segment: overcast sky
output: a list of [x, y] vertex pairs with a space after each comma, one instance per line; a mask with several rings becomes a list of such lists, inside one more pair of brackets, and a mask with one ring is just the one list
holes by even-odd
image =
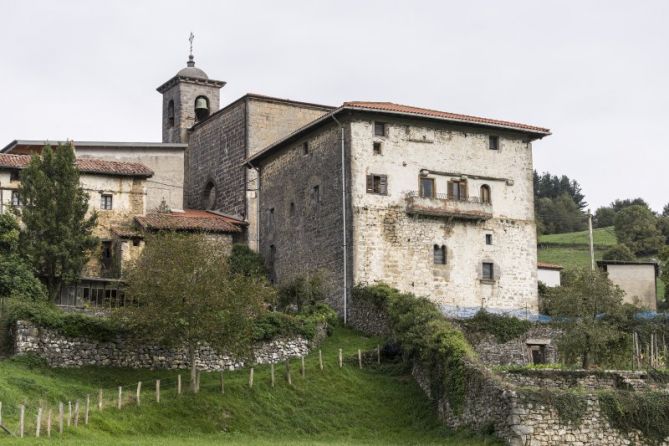
[[227, 81], [220, 100], [223, 105], [248, 92], [334, 105], [350, 100], [379, 100], [516, 121], [550, 128], [554, 135], [533, 143], [536, 170], [568, 175], [580, 182], [592, 209], [618, 198], [643, 197], [658, 211], [669, 200], [667, 182], [669, 138], [669, 1], [396, 1], [166, 1], [28, 1], [0, 0], [2, 23], [0, 27], [0, 148], [15, 139], [160, 141], [161, 97], [154, 89], [174, 75], [187, 61], [189, 31], [196, 33], [194, 54], [197, 66], [205, 70], [211, 78]]

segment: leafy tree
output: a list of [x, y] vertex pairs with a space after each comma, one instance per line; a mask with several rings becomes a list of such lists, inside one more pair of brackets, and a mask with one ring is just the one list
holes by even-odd
[[623, 313], [624, 309], [622, 302], [623, 292], [609, 281], [605, 273], [586, 269], [577, 269], [563, 272], [563, 286], [548, 289], [545, 304], [549, 312], [563, 329], [563, 333], [558, 341], [560, 350], [565, 356], [568, 362], [580, 361], [583, 368], [588, 369], [593, 361], [607, 354], [607, 346], [618, 342], [622, 335], [612, 321], [602, 315], [613, 316]]
[[133, 304], [119, 310], [115, 316], [133, 329], [139, 339], [148, 340], [176, 348], [185, 348], [191, 369], [191, 389], [196, 390], [196, 355], [200, 345], [207, 344], [216, 351], [230, 353], [242, 358], [250, 352], [253, 336], [254, 322], [264, 309], [264, 302], [271, 301], [275, 293], [266, 280], [239, 274], [230, 274], [228, 259], [221, 249], [203, 235], [190, 234], [165, 233], [148, 237], [145, 248], [137, 261], [128, 271], [126, 294]]
[[540, 226], [546, 234], [579, 231], [585, 229], [585, 217], [571, 197], [566, 193], [554, 198], [540, 198], [536, 203], [536, 209], [535, 213]]
[[535, 195], [535, 199], [542, 198], [556, 198], [566, 193], [570, 196], [579, 209], [582, 210], [586, 208], [587, 204], [580, 185], [576, 180], [572, 180], [563, 174], [561, 177], [545, 172], [539, 175], [535, 170], [533, 174]]
[[641, 205], [631, 205], [620, 210], [615, 217], [615, 232], [619, 243], [627, 245], [636, 255], [645, 255], [657, 253], [664, 242], [664, 238], [657, 226], [657, 219], [650, 209]]
[[35, 277], [28, 264], [20, 256], [18, 251], [19, 243], [20, 228], [16, 220], [11, 214], [0, 214], [0, 297], [14, 297], [27, 300], [31, 300], [46, 299], [46, 294], [44, 288], [40, 281]]
[[669, 300], [669, 246], [665, 246], [660, 252], [659, 257], [662, 263], [661, 266], [661, 278], [665, 285], [665, 300]]
[[657, 223], [658, 228], [664, 237], [665, 239], [664, 243], [669, 245], [669, 216], [662, 216], [658, 218]]
[[635, 198], [633, 199], [617, 199], [611, 203], [610, 207], [617, 213], [622, 210], [628, 207], [633, 206], [641, 206], [646, 208], [650, 211], [651, 209], [649, 205], [646, 201], [641, 198]]
[[231, 253], [229, 260], [229, 269], [231, 274], [240, 274], [245, 276], [258, 278], [263, 277], [267, 277], [267, 271], [262, 256], [252, 250], [247, 246], [242, 244], [234, 244]]
[[601, 207], [596, 210], [593, 219], [593, 225], [598, 228], [613, 226], [616, 212], [610, 205], [605, 207]]
[[634, 261], [636, 258], [633, 253], [628, 246], [622, 244], [618, 244], [608, 249], [603, 255], [603, 260], [614, 261]]
[[305, 276], [298, 276], [287, 282], [280, 285], [278, 293], [279, 297], [279, 307], [283, 310], [287, 310], [292, 307], [299, 312], [305, 311], [319, 303], [325, 301], [327, 294], [327, 287], [323, 272], [319, 271]]
[[660, 214], [664, 217], [669, 217], [669, 203], [663, 207], [662, 214]]
[[45, 281], [49, 296], [52, 300], [56, 298], [64, 284], [76, 282], [91, 250], [99, 241], [91, 234], [98, 218], [93, 214], [87, 217], [88, 205], [88, 195], [79, 184], [79, 173], [76, 167], [74, 150], [71, 143], [54, 149], [46, 145], [40, 155], [33, 156], [29, 166], [22, 171], [19, 192], [23, 205], [20, 209], [20, 215], [25, 227], [21, 234], [21, 248], [24, 255], [38, 275]]

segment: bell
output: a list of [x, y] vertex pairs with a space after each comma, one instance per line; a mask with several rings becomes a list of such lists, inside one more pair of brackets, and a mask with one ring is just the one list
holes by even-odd
[[195, 110], [208, 110], [208, 106], [206, 98], [202, 97], [198, 97], [196, 100], [195, 105]]

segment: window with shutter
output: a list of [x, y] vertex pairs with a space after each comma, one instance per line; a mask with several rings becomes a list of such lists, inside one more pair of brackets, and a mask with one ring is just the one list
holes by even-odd
[[467, 184], [465, 180], [453, 180], [448, 182], [448, 199], [452, 200], [467, 201]]
[[433, 247], [433, 263], [436, 264], [440, 264], [442, 265], [447, 263], [447, 258], [446, 247], [443, 245], [439, 245], [435, 244]]
[[490, 281], [494, 280], [494, 264], [490, 262], [483, 262], [482, 265], [481, 275], [481, 279], [485, 281]]
[[374, 135], [382, 137], [386, 136], [386, 123], [377, 121], [374, 124]]
[[420, 197], [434, 198], [436, 194], [435, 187], [435, 183], [433, 178], [426, 178], [422, 177], [420, 181]]
[[371, 193], [383, 195], [387, 195], [387, 175], [377, 175], [371, 174], [366, 176], [366, 189], [367, 193]]
[[489, 149], [492, 150], [499, 150], [499, 137], [497, 136], [490, 135], [489, 138]]
[[480, 199], [481, 203], [491, 204], [491, 191], [490, 186], [486, 185], [482, 185], [480, 189]]

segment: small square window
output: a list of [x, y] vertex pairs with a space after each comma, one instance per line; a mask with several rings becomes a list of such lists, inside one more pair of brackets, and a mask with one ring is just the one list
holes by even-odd
[[19, 170], [11, 170], [10, 175], [10, 181], [12, 182], [19, 181], [20, 177]]
[[374, 142], [373, 145], [373, 154], [378, 155], [382, 154], [382, 143], [380, 142]]
[[383, 195], [387, 195], [387, 175], [376, 175], [372, 174], [367, 176], [366, 181], [366, 189], [367, 193], [371, 193]]
[[489, 138], [489, 149], [492, 150], [499, 150], [499, 137], [497, 136], [490, 135]]
[[14, 206], [18, 207], [22, 205], [19, 192], [15, 190], [14, 189], [11, 193], [11, 202], [12, 206]]
[[482, 265], [482, 274], [481, 278], [486, 281], [490, 281], [494, 280], [494, 264], [489, 262], [483, 262]]
[[140, 245], [140, 239], [138, 238], [133, 238], [132, 242], [134, 247], [139, 247]]
[[374, 123], [374, 135], [376, 136], [385, 137], [386, 135], [386, 123], [384, 122], [378, 122], [378, 121]]
[[304, 142], [302, 146], [303, 153], [304, 155], [308, 155], [309, 153], [309, 144], [308, 142]]
[[486, 245], [492, 245], [493, 243], [493, 239], [492, 234], [487, 234], [486, 233], [485, 238]]
[[113, 199], [111, 194], [103, 194], [101, 197], [101, 209], [104, 210], [111, 210], [112, 208]]

